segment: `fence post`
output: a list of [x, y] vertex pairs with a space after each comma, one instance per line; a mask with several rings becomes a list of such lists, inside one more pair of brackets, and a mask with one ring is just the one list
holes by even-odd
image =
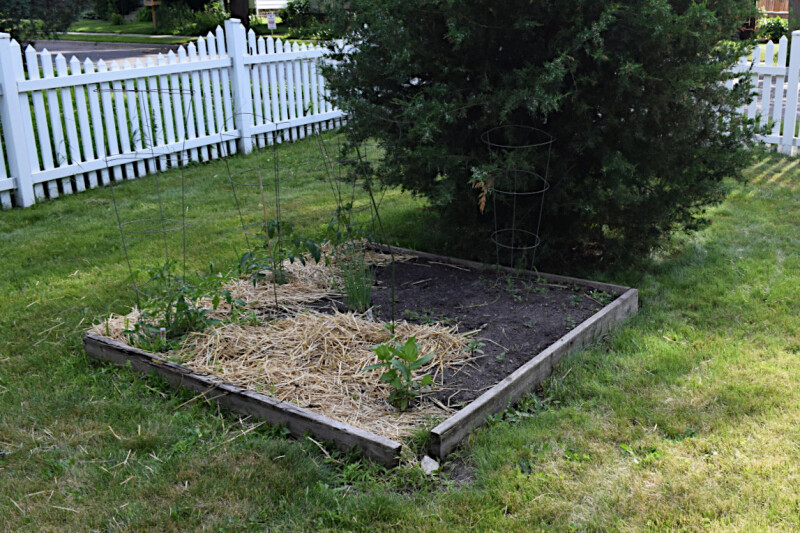
[[780, 149], [785, 154], [792, 155], [795, 151], [794, 142], [795, 134], [794, 136], [798, 106], [798, 89], [800, 89], [800, 31], [794, 31], [792, 34], [789, 69], [787, 80], [787, 95], [786, 106], [784, 114], [784, 120], [782, 140]]
[[3, 134], [8, 160], [9, 174], [17, 180], [15, 193], [17, 206], [28, 207], [35, 203], [35, 198], [32, 180], [31, 149], [35, 150], [35, 146], [28, 146], [25, 135], [19, 133], [33, 127], [26, 95], [18, 93], [17, 81], [24, 80], [24, 73], [20, 45], [15, 41], [11, 41], [9, 33], [0, 33], [0, 86], [2, 93], [0, 100], [0, 119], [3, 125]]
[[227, 19], [224, 25], [228, 55], [231, 59], [232, 69], [231, 84], [234, 107], [234, 121], [239, 137], [239, 150], [246, 155], [251, 152], [253, 147], [251, 130], [253, 117], [253, 108], [249, 69], [244, 63], [244, 59], [247, 52], [244, 27], [238, 19]]

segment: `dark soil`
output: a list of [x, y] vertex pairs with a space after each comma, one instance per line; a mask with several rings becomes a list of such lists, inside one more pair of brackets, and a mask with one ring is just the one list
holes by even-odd
[[[447, 371], [435, 388], [434, 397], [447, 406], [460, 407], [475, 399], [618, 296], [600, 292], [584, 286], [547, 283], [530, 273], [514, 275], [492, 270], [479, 271], [460, 266], [419, 259], [394, 264], [395, 319], [416, 323], [455, 324], [462, 333], [474, 331], [474, 360], [464, 367]], [[389, 322], [391, 318], [392, 266], [376, 268], [376, 283], [372, 297], [373, 313], [378, 320]], [[338, 300], [326, 303], [346, 311], [345, 303]]]

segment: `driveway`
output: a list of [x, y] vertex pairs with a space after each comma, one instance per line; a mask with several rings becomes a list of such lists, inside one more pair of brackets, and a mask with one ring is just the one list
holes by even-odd
[[176, 51], [179, 45], [141, 44], [92, 42], [84, 41], [50, 40], [37, 40], [34, 46], [39, 53], [46, 48], [54, 56], [60, 53], [69, 61], [74, 54], [82, 63], [87, 57], [95, 62], [102, 58], [107, 64], [115, 60], [121, 65], [123, 61], [127, 60], [132, 64], [138, 58], [144, 63], [148, 57], [156, 61], [159, 53], [167, 54], [171, 50]]

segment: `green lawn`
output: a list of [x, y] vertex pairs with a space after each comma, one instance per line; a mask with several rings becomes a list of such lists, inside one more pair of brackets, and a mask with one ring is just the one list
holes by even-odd
[[104, 20], [96, 20], [82, 19], [71, 24], [67, 31], [76, 32], [103, 33], [124, 33], [148, 35], [157, 33], [151, 22], [124, 21], [122, 25], [116, 25]]
[[58, 34], [58, 40], [81, 41], [115, 43], [130, 43], [139, 44], [166, 45], [183, 44], [194, 41], [194, 37], [189, 38], [183, 37], [162, 37], [134, 36], [112, 35], [69, 34]]
[[[731, 186], [730, 199], [710, 212], [712, 227], [692, 237], [681, 237], [639, 272], [595, 273], [594, 278], [640, 287], [641, 312], [597, 346], [566, 359], [539, 395], [473, 435], [453, 459], [459, 478], [428, 481], [407, 465], [388, 472], [368, 462], [324, 453], [313, 442], [282, 437], [279, 431], [225, 414], [187, 393], [174, 392], [157, 379], [141, 379], [128, 370], [88, 362], [81, 345], [82, 330], [109, 312], [124, 312], [133, 301], [109, 188], [98, 190], [20, 210], [0, 213], [3, 258], [0, 284], [0, 531], [176, 531], [197, 530], [232, 531], [534, 531], [685, 530], [720, 531], [797, 530], [800, 526], [800, 463], [795, 459], [800, 445], [800, 241], [800, 175], [795, 160], [771, 155], [749, 170], [750, 184]], [[187, 240], [192, 266], [229, 264], [243, 247], [224, 162], [193, 166], [186, 173]], [[333, 210], [312, 140], [281, 147], [281, 164], [298, 170], [282, 195], [285, 218], [295, 222], [298, 232], [321, 233]], [[391, 241], [426, 248], [432, 220], [422, 202], [393, 191], [384, 201], [384, 216], [392, 230]], [[153, 177], [123, 184], [113, 190], [125, 220], [152, 217], [158, 204]], [[162, 259], [159, 242], [132, 241], [130, 253], [141, 264]], [[179, 206], [180, 173], [172, 172], [160, 178], [165, 205]], [[233, 171], [271, 165], [269, 152], [229, 160]]]

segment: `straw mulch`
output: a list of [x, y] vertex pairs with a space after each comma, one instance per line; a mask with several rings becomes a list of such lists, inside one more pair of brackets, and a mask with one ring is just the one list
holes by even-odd
[[[370, 347], [389, 341], [391, 336], [382, 324], [362, 315], [337, 313], [332, 315], [303, 310], [309, 303], [338, 294], [336, 269], [319, 264], [294, 262], [284, 265], [291, 275], [289, 283], [274, 286], [268, 281], [255, 286], [248, 280], [234, 280], [226, 285], [233, 297], [245, 301], [248, 309], [286, 316], [258, 325], [226, 323], [188, 335], [179, 351], [170, 353], [191, 369], [212, 374], [227, 382], [263, 393], [394, 440], [412, 435], [414, 430], [448, 414], [445, 407], [431, 398], [422, 397], [410, 410], [401, 413], [386, 401], [392, 387], [379, 381], [382, 369], [364, 372], [362, 368], [379, 361]], [[437, 325], [416, 325], [399, 321], [396, 330], [397, 339], [404, 341], [414, 335], [420, 345], [420, 354], [436, 353], [436, 357], [424, 368], [418, 371], [419, 377], [429, 372], [439, 384], [443, 368], [461, 365], [468, 361], [468, 338], [457, 333], [456, 328]], [[89, 331], [123, 342], [130, 342], [123, 330], [132, 328], [140, 316], [138, 310], [133, 309], [127, 316], [113, 315]], [[370, 263], [387, 262], [388, 255], [368, 251]], [[225, 304], [211, 314], [216, 318], [226, 319], [229, 312]], [[275, 290], [279, 305], [275, 308]]]
[[[247, 279], [237, 279], [229, 282], [223, 287], [231, 292], [232, 297], [245, 302], [247, 309], [274, 314], [274, 313], [289, 314], [300, 311], [309, 304], [322, 299], [340, 295], [340, 272], [337, 266], [338, 258], [329, 244], [322, 248], [329, 264], [308, 262], [304, 265], [298, 261], [290, 262], [285, 260], [282, 267], [289, 276], [288, 282], [283, 284], [275, 284], [271, 282], [271, 273], [263, 272], [268, 278], [256, 285]], [[379, 265], [389, 263], [391, 259], [390, 254], [365, 249], [365, 262], [372, 265]], [[226, 304], [222, 304], [217, 311], [211, 314], [214, 318], [223, 319], [231, 312]], [[411, 256], [395, 255], [395, 261], [407, 261]], [[207, 307], [211, 307], [210, 300], [200, 302]]]
[[[257, 391], [394, 440], [411, 436], [416, 429], [450, 413], [444, 406], [424, 396], [409, 410], [400, 412], [386, 401], [392, 388], [379, 380], [382, 370], [363, 371], [364, 367], [379, 361], [370, 347], [390, 341], [391, 336], [383, 324], [352, 313], [338, 313], [331, 315], [310, 311], [257, 326], [228, 323], [188, 335], [180, 349], [167, 355], [193, 370], [212, 374], [229, 383]], [[415, 335], [420, 347], [420, 356], [433, 352], [437, 355], [417, 373], [418, 378], [429, 372], [439, 384], [443, 368], [462, 365], [469, 360], [467, 337], [456, 332], [456, 328], [437, 325], [419, 325], [397, 322], [396, 337], [402, 342]], [[125, 342], [129, 341], [122, 332], [139, 318], [136, 309], [126, 316], [112, 315], [104, 323], [93, 326], [91, 332]]]
[[[215, 375], [230, 383], [267, 394], [277, 399], [304, 407], [332, 418], [392, 439], [410, 436], [415, 429], [426, 424], [432, 418], [447, 414], [441, 405], [424, 398], [413, 408], [401, 413], [386, 401], [392, 388], [379, 380], [382, 370], [363, 372], [363, 367], [379, 361], [370, 347], [390, 340], [390, 334], [382, 324], [351, 313], [330, 315], [314, 312], [304, 312], [292, 317], [257, 326], [247, 326], [231, 323], [190, 335], [177, 355], [185, 366]], [[469, 339], [456, 333], [455, 329], [434, 325], [415, 325], [402, 322], [397, 324], [397, 338], [403, 340], [416, 335], [421, 355], [433, 352], [437, 356], [418, 374], [430, 373], [436, 380], [443, 368], [465, 363], [469, 357], [466, 348]]]
[[101, 323], [93, 325], [89, 330], [89, 332], [116, 340], [125, 343], [131, 342], [127, 335], [122, 332], [126, 330], [131, 330], [139, 319], [140, 313], [139, 309], [134, 308], [126, 315], [122, 315], [112, 314]]

